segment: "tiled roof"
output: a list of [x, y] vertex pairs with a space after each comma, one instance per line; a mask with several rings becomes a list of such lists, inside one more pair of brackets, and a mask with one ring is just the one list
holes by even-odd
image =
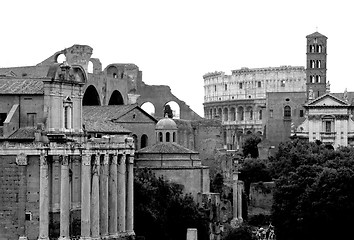
[[87, 119], [85, 121], [84, 119], [85, 129], [86, 131], [90, 132], [109, 133], [131, 133], [131, 131], [127, 129], [116, 123], [114, 123], [108, 120], [94, 121], [96, 120]]
[[8, 137], [8, 139], [30, 139], [34, 140], [35, 136], [35, 131], [36, 129], [32, 127], [24, 127], [26, 128], [21, 128]]
[[136, 107], [136, 105], [110, 105], [108, 106], [83, 106], [83, 116], [84, 120], [91, 120], [100, 121], [110, 119], [108, 120], [116, 119], [120, 117], [132, 109]]
[[179, 153], [192, 154], [196, 154], [199, 152], [196, 152], [187, 148], [176, 143], [158, 143], [144, 148], [143, 148], [137, 151], [139, 153]]
[[0, 78], [0, 94], [43, 94], [43, 82], [42, 80], [34, 79], [26, 79], [6, 78]]

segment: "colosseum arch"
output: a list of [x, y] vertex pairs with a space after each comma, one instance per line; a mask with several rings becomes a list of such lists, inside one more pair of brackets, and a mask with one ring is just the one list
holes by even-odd
[[124, 101], [122, 96], [120, 92], [118, 90], [114, 90], [112, 94], [111, 95], [108, 105], [124, 105]]
[[153, 103], [149, 102], [146, 102], [142, 104], [141, 107], [143, 110], [152, 116], [156, 115], [155, 114], [155, 105], [154, 107]]
[[91, 86], [88, 86], [85, 92], [83, 98], [83, 102], [81, 103], [85, 106], [94, 106], [98, 105], [99, 106], [101, 105], [99, 95], [96, 89], [93, 85], [89, 85]]
[[171, 101], [167, 102], [164, 106], [164, 111], [167, 105], [171, 108], [173, 116], [173, 118], [178, 119], [180, 118], [180, 107], [178, 103], [174, 101]]

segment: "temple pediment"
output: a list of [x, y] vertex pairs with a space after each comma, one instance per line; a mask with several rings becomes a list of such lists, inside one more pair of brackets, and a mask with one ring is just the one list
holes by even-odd
[[334, 96], [329, 94], [325, 94], [325, 95], [319, 97], [310, 102], [305, 106], [309, 107], [332, 106], [341, 106], [345, 107], [350, 105], [345, 101]]

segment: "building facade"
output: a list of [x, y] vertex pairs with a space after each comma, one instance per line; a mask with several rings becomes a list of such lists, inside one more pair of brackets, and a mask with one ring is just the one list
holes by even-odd
[[238, 149], [244, 135], [251, 133], [265, 134], [267, 104], [267, 93], [294, 93], [306, 91], [306, 73], [304, 67], [281, 66], [283, 67], [263, 68], [252, 69], [244, 68], [237, 70], [233, 70], [231, 75], [226, 75], [222, 72], [209, 73], [204, 75], [204, 90], [205, 94], [204, 103], [204, 107], [205, 117], [210, 119], [217, 118], [221, 119], [223, 127], [223, 133], [224, 143], [228, 149]]
[[[88, 141], [83, 127], [82, 110], [84, 87], [87, 82], [86, 62], [71, 65], [65, 62], [39, 66], [32, 76], [17, 74], [11, 71], [0, 77], [1, 122], [0, 133], [0, 239], [47, 239], [51, 238], [68, 239], [79, 236], [83, 239], [119, 238], [123, 239], [134, 235], [133, 220], [133, 183], [134, 141], [126, 132], [118, 132], [114, 135], [102, 139], [93, 138]], [[83, 54], [88, 50], [84, 47], [71, 52], [73, 58], [91, 57]]]

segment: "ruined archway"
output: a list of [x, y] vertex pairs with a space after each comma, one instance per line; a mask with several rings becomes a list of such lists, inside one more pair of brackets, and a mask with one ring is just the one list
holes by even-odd
[[86, 90], [83, 97], [83, 103], [82, 101], [83, 106], [97, 106], [101, 105], [99, 95], [96, 89], [93, 85], [90, 85]]
[[142, 104], [141, 107], [143, 110], [152, 116], [156, 115], [155, 114], [155, 106], [150, 102], [146, 102]]
[[62, 63], [66, 61], [66, 56], [62, 53], [58, 54], [55, 58], [55, 61], [58, 63]]
[[94, 69], [92, 61], [89, 61], [88, 64], [88, 73], [93, 73], [93, 67]]
[[[164, 113], [166, 109], [168, 110], [167, 104], [169, 106], [172, 111], [173, 118], [178, 119], [180, 118], [180, 107], [178, 103], [174, 101], [169, 101], [171, 102], [167, 102], [164, 106]], [[165, 116], [165, 113], [164, 114]]]
[[117, 90], [115, 90], [111, 95], [108, 105], [124, 105], [124, 101], [122, 96], [120, 92]]
[[118, 72], [119, 74], [118, 69], [118, 68], [114, 66], [109, 66], [107, 69], [107, 75], [114, 78], [118, 78]]

